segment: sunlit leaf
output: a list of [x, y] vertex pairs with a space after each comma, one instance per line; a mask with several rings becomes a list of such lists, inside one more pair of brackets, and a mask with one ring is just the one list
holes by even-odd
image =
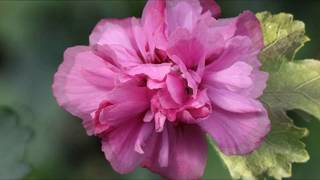
[[268, 86], [264, 93], [263, 97], [263, 101], [269, 106], [278, 109], [286, 110], [299, 109], [305, 111], [310, 114], [316, 117], [320, 120], [320, 61], [314, 60], [305, 60], [301, 61], [297, 61], [287, 62], [283, 64], [279, 71], [270, 74]]
[[265, 47], [260, 56], [262, 63], [262, 69], [269, 73], [269, 77], [267, 86], [261, 99], [268, 111], [272, 126], [272, 130], [266, 138], [261, 147], [250, 154], [243, 156], [227, 156], [222, 153], [216, 148], [220, 156], [226, 165], [232, 177], [236, 179], [258, 179], [270, 176], [274, 178], [279, 179], [292, 176], [292, 163], [298, 162], [300, 163], [305, 162], [310, 158], [301, 139], [308, 134], [308, 130], [304, 128], [300, 128], [294, 125], [293, 121], [287, 116], [287, 111], [298, 109], [304, 111], [317, 118], [320, 119], [320, 61], [314, 60], [309, 60], [295, 61], [294, 58], [297, 51], [309, 40], [305, 35], [305, 31], [303, 22], [294, 20], [292, 15], [283, 13], [272, 15], [266, 12], [256, 14], [259, 20], [260, 20], [264, 35]]
[[263, 50], [260, 55], [260, 59], [263, 63], [263, 69], [269, 72], [278, 70], [282, 63], [293, 60], [297, 52], [309, 39], [305, 34], [305, 26], [302, 21], [294, 20], [293, 15], [285, 13], [281, 13], [274, 15], [268, 12], [262, 12], [257, 14], [257, 17], [260, 21], [263, 32], [265, 48]]
[[296, 162], [306, 162], [309, 158], [307, 151], [306, 152], [304, 143], [299, 140], [307, 135], [307, 130], [303, 128], [296, 127], [288, 117], [285, 112], [274, 109], [270, 111], [270, 118], [272, 121], [272, 125], [273, 129], [266, 139], [262, 146], [257, 150], [250, 154], [245, 156], [227, 156], [222, 153], [217, 149], [222, 159], [228, 168], [230, 173], [233, 178], [238, 179], [242, 178], [245, 179], [260, 179], [266, 175], [271, 176], [277, 179], [281, 179], [283, 177], [291, 177], [291, 163]]

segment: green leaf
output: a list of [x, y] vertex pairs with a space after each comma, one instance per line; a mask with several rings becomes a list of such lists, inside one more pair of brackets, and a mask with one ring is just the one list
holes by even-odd
[[256, 14], [262, 26], [264, 36], [265, 46], [260, 55], [263, 70], [269, 72], [269, 77], [265, 91], [261, 99], [268, 111], [271, 122], [272, 129], [259, 149], [250, 154], [243, 156], [226, 156], [216, 148], [217, 152], [225, 163], [232, 177], [236, 179], [258, 179], [270, 176], [279, 179], [286, 177], [291, 177], [292, 163], [298, 162], [300, 163], [305, 162], [310, 158], [301, 139], [308, 134], [308, 130], [304, 128], [300, 128], [294, 125], [293, 121], [285, 114], [289, 110], [294, 110], [298, 109], [306, 112], [320, 119], [320, 61], [312, 60], [294, 61], [294, 57], [297, 51], [309, 40], [305, 35], [305, 31], [303, 22], [294, 20], [292, 15], [283, 13], [272, 15], [266, 12]]
[[261, 12], [256, 15], [259, 20], [260, 20], [264, 38], [265, 47], [260, 55], [260, 59], [263, 64], [263, 69], [269, 72], [273, 71], [277, 71], [281, 64], [294, 59], [296, 53], [309, 39], [305, 34], [305, 27], [304, 23], [300, 21], [294, 20], [292, 15], [285, 13], [281, 13], [274, 15], [268, 12]]
[[258, 179], [262, 178], [267, 175], [279, 179], [283, 177], [291, 177], [291, 163], [296, 162], [306, 162], [309, 158], [307, 151], [305, 149], [305, 145], [299, 140], [306, 136], [308, 132], [307, 129], [301, 128], [296, 127], [288, 117], [285, 112], [274, 109], [270, 111], [270, 119], [272, 119], [272, 130], [260, 148], [252, 153], [248, 155], [242, 156], [226, 156], [216, 148], [220, 156], [228, 168], [231, 175], [234, 179]]
[[271, 73], [269, 78], [267, 87], [262, 98], [265, 103], [270, 107], [285, 110], [290, 110], [297, 109], [302, 110], [314, 116], [320, 120], [320, 61], [314, 60], [304, 60], [302, 61], [297, 61], [287, 62], [282, 65], [279, 71]]
[[[273, 154], [262, 154], [261, 157], [266, 156], [269, 158], [273, 158], [277, 157], [277, 163], [270, 167], [266, 162], [256, 159], [260, 162], [264, 162], [263, 166], [268, 175], [279, 179], [283, 177], [291, 177], [291, 163], [296, 162], [306, 162], [308, 159], [308, 154], [301, 141], [299, 146], [299, 140], [306, 135], [306, 130], [300, 128], [300, 137], [297, 133], [294, 137], [293, 132], [299, 133], [297, 128], [291, 129], [287, 129], [279, 123], [284, 123], [290, 126], [294, 127], [293, 122], [286, 116], [285, 112], [289, 110], [302, 110], [310, 114], [319, 119], [320, 119], [320, 61], [314, 60], [304, 60], [302, 61], [288, 61], [282, 64], [276, 72], [271, 72], [269, 78], [267, 87], [262, 98], [263, 103], [268, 107], [269, 116], [272, 122], [272, 130], [265, 143], [258, 151], [258, 152], [266, 150], [268, 146]], [[278, 130], [288, 134], [288, 138], [280, 137], [273, 137], [272, 134], [277, 133]], [[278, 148], [285, 152], [279, 158]], [[252, 172], [257, 171], [256, 167]], [[275, 141], [280, 143], [276, 145]], [[267, 143], [271, 141], [271, 145]], [[279, 111], [282, 112], [280, 115]]]
[[23, 162], [24, 155], [25, 151], [25, 147], [27, 143], [31, 136], [32, 131], [29, 129], [19, 124], [18, 121], [19, 119], [16, 113], [11, 109], [7, 107], [2, 107], [1, 105], [0, 110], [0, 158], [1, 156], [0, 165], [0, 179], [20, 179], [26, 175], [30, 171], [30, 167], [27, 163]]

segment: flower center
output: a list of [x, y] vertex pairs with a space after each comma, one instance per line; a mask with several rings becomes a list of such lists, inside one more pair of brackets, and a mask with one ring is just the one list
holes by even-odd
[[[160, 89], [155, 93], [151, 99], [151, 107], [145, 114], [143, 121], [146, 122], [151, 122], [153, 119], [155, 126], [155, 132], [162, 132], [164, 127], [166, 123], [175, 123], [173, 124], [186, 123], [191, 124], [196, 123], [202, 119], [207, 117], [211, 111], [211, 104], [208, 99], [206, 99], [203, 97], [192, 98], [191, 96], [181, 104], [176, 103], [169, 95], [164, 93], [166, 93], [164, 89]], [[204, 96], [203, 93], [199, 95]], [[200, 101], [204, 100], [204, 102]]]

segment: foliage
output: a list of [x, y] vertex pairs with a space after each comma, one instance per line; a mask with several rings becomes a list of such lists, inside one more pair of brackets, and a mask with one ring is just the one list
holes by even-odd
[[245, 156], [226, 156], [217, 150], [220, 156], [228, 168], [232, 177], [237, 179], [241, 178], [246, 179], [257, 179], [268, 176], [278, 179], [291, 176], [292, 163], [297, 162], [302, 163], [308, 160], [309, 156], [301, 139], [308, 134], [308, 129], [296, 127], [293, 122], [287, 115], [286, 111], [298, 109], [302, 110], [320, 119], [320, 62], [316, 60], [306, 60], [298, 61], [294, 59], [296, 53], [309, 39], [305, 35], [304, 22], [293, 20], [293, 15], [282, 13], [275, 15], [265, 12], [256, 14], [261, 23], [264, 36], [265, 47], [260, 55], [263, 70], [269, 73], [269, 78], [266, 89], [261, 99], [268, 111], [272, 126], [271, 131], [260, 148], [252, 153]]

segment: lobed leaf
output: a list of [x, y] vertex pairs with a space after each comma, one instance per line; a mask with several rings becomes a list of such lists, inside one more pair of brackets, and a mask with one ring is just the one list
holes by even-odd
[[306, 162], [309, 158], [308, 152], [305, 149], [305, 144], [299, 140], [304, 137], [309, 133], [306, 128], [300, 128], [296, 127], [288, 117], [284, 111], [279, 111], [275, 109], [270, 111], [270, 119], [272, 119], [272, 126], [273, 128], [271, 132], [267, 137], [262, 145], [259, 149], [248, 155], [242, 156], [226, 156], [216, 148], [220, 156], [226, 165], [232, 177], [236, 179], [260, 179], [266, 176], [271, 176], [276, 179], [280, 179], [284, 177], [291, 177], [291, 163], [298, 162]]
[[314, 116], [320, 120], [320, 61], [314, 60], [305, 60], [301, 61], [296, 61], [288, 62], [284, 63], [278, 71], [270, 74], [268, 86], [267, 87], [262, 98], [263, 101], [269, 106], [278, 109], [286, 110], [290, 110], [297, 109], [302, 110]]
[[305, 34], [305, 26], [302, 21], [298, 21], [293, 19], [293, 15], [285, 13], [281, 13], [274, 15], [268, 12], [261, 12], [256, 15], [259, 20], [260, 20], [263, 33], [265, 47], [260, 54], [260, 60], [262, 61], [263, 65], [262, 69], [269, 72], [276, 71], [280, 68], [283, 63], [293, 60], [297, 52], [309, 39]]
[[293, 121], [287, 116], [286, 111], [291, 110], [302, 110], [320, 119], [320, 61], [312, 60], [294, 61], [295, 54], [309, 39], [305, 34], [305, 30], [303, 22], [294, 20], [292, 15], [284, 13], [272, 15], [268, 12], [257, 13], [258, 20], [260, 20], [263, 32], [265, 46], [260, 55], [263, 70], [269, 73], [269, 77], [267, 86], [261, 99], [268, 111], [272, 126], [271, 131], [260, 148], [250, 154], [243, 156], [226, 156], [216, 148], [218, 153], [226, 165], [232, 177], [236, 179], [258, 179], [270, 176], [276, 179], [280, 179], [291, 176], [292, 163], [298, 162], [299, 163], [305, 162], [310, 158], [301, 139], [308, 134], [308, 130], [304, 128], [300, 128], [294, 125]]

